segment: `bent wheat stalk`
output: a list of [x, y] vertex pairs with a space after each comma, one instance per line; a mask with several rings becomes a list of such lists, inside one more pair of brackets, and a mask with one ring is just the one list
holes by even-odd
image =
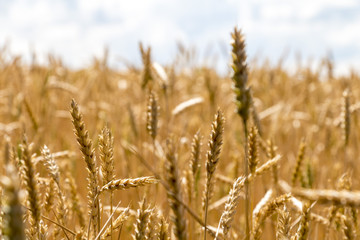
[[152, 176], [147, 176], [149, 177], [129, 178], [125, 179], [121, 179], [113, 180], [108, 183], [102, 187], [99, 191], [99, 194], [105, 191], [117, 190], [121, 190], [143, 186], [151, 184], [155, 184], [159, 182], [159, 180]]
[[285, 192], [290, 192], [294, 195], [311, 201], [316, 201], [320, 204], [332, 204], [340, 206], [347, 206], [360, 207], [360, 191], [351, 191], [343, 190], [339, 191], [333, 190], [328, 190], [318, 189], [314, 190], [308, 189], [292, 188], [284, 181], [280, 181], [280, 185]]

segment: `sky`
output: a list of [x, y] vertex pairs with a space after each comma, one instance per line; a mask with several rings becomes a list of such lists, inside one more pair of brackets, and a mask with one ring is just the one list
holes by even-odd
[[281, 56], [286, 56], [286, 62], [291, 68], [300, 52], [302, 61], [317, 63], [330, 52], [335, 62], [335, 71], [339, 74], [346, 74], [351, 68], [359, 72], [360, 66], [360, 1], [356, 0], [192, 0], [72, 0], [0, 0], [0, 48], [6, 45], [12, 54], [23, 56], [26, 61], [35, 50], [39, 62], [45, 62], [48, 53], [61, 57], [67, 66], [77, 68], [89, 66], [94, 56], [101, 57], [106, 46], [109, 50], [109, 61], [111, 66], [121, 67], [125, 60], [133, 64], [141, 64], [141, 59], [138, 46], [140, 41], [152, 47], [152, 59], [163, 65], [174, 60], [178, 50], [178, 42], [186, 47], [196, 49], [198, 64], [214, 67], [223, 73], [229, 69], [230, 54], [230, 34], [235, 26], [241, 28], [246, 38], [248, 57], [263, 60], [268, 59], [275, 65]]

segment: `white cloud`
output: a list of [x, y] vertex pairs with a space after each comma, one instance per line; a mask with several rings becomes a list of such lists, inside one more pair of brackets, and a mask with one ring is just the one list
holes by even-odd
[[[296, 52], [301, 52], [305, 60], [311, 57], [318, 59], [325, 56], [328, 51], [331, 50], [339, 66], [336, 70], [344, 74], [345, 65], [350, 65], [350, 62], [360, 63], [360, 33], [356, 30], [360, 24], [360, 19], [357, 14], [360, 10], [360, 2], [351, 0], [316, 0], [291, 1], [273, 0], [269, 1], [263, 0], [256, 1], [248, 2], [245, 7], [239, 9], [239, 22], [240, 26], [244, 26], [245, 33], [247, 37], [249, 55], [253, 55], [260, 48], [264, 54], [274, 60], [280, 57], [282, 53], [282, 48], [289, 48], [291, 53], [292, 58]], [[354, 52], [349, 51], [350, 47]]]
[[186, 0], [137, 0], [127, 1], [109, 0], [105, 1], [91, 0], [14, 0], [10, 2], [0, 1], [0, 21], [3, 23], [0, 28], [0, 45], [10, 38], [12, 52], [24, 55], [29, 54], [29, 46], [33, 46], [39, 54], [45, 56], [50, 51], [64, 58], [65, 62], [78, 68], [90, 62], [93, 55], [101, 55], [105, 45], [109, 46], [112, 60], [119, 56], [134, 62], [139, 62], [138, 44], [140, 40], [152, 46], [155, 60], [165, 63], [171, 60], [176, 50], [176, 41], [180, 40], [188, 46], [194, 45], [199, 48], [203, 56], [208, 56], [210, 51], [220, 56], [219, 65], [225, 66], [221, 69], [227, 69], [228, 55], [224, 56], [224, 51], [220, 46], [227, 46], [226, 51], [230, 50], [228, 43], [232, 29], [238, 23], [246, 35], [249, 54], [251, 58], [261, 51], [261, 55], [277, 61], [287, 47], [293, 53], [302, 52], [305, 59], [311, 56], [318, 59], [324, 56], [330, 48], [333, 52], [335, 57], [342, 69], [351, 62], [360, 62], [360, 33], [357, 29], [360, 24], [360, 18], [356, 14], [360, 9], [360, 3], [355, 0], [252, 0], [247, 1], [225, 0], [200, 0], [196, 1]]

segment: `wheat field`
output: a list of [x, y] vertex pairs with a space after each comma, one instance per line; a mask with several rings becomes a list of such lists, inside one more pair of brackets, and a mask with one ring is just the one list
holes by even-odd
[[5, 47], [0, 52], [1, 215], [0, 222], [2, 239], [186, 239], [358, 239], [359, 233], [358, 210], [360, 206], [359, 159], [360, 76], [354, 72], [341, 78], [333, 74], [335, 63], [325, 57], [316, 69], [299, 64], [293, 73], [283, 66], [282, 60], [275, 64], [250, 61], [246, 55], [246, 38], [236, 27], [231, 34], [231, 56], [228, 75], [218, 75], [214, 69], [189, 65], [192, 61], [192, 52], [182, 49], [174, 60], [166, 65], [159, 65], [152, 57], [151, 47], [140, 45], [143, 67], [129, 65], [126, 70], [120, 71], [109, 68], [106, 53], [103, 59], [95, 59], [90, 67], [79, 70], [68, 69], [59, 58], [49, 56], [48, 65], [26, 64], [17, 56], [9, 57]]

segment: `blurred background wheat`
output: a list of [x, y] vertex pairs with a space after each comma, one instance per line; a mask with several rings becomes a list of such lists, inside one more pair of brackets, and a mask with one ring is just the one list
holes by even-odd
[[[269, 54], [269, 62], [254, 53], [267, 39], [255, 41], [260, 33], [250, 29], [251, 23], [260, 25], [263, 18], [271, 18], [273, 13], [265, 11], [261, 4], [244, 4], [245, 9], [258, 9], [260, 15], [256, 21], [253, 15], [246, 19], [236, 13], [225, 19], [226, 24], [190, 37], [191, 41], [204, 56], [199, 58], [194, 48], [180, 43], [175, 47], [177, 35], [140, 31], [146, 26], [133, 25], [132, 43], [120, 42], [115, 49], [111, 38], [109, 48], [103, 49], [107, 35], [107, 19], [116, 15], [112, 7], [120, 7], [115, 3], [101, 5], [77, 1], [76, 10], [80, 12], [97, 13], [105, 19], [103, 23], [85, 31], [85, 43], [71, 41], [76, 35], [66, 34], [53, 43], [57, 35], [40, 26], [31, 28], [27, 35], [20, 13], [31, 4], [25, 0], [0, 4], [6, 9], [6, 16], [13, 20], [3, 31], [13, 38], [0, 51], [0, 98], [1, 188], [1, 235], [7, 239], [101, 239], [203, 239], [357, 239], [359, 229], [357, 212], [360, 205], [358, 169], [359, 151], [359, 94], [360, 76], [357, 68], [349, 69], [359, 61], [359, 36], [343, 35], [354, 51], [346, 56], [338, 45], [327, 45], [311, 34], [312, 45], [305, 41], [300, 45], [291, 46], [290, 57], [298, 49], [307, 59], [314, 46], [323, 45], [321, 49], [313, 52], [318, 60], [305, 62], [286, 59], [270, 52], [281, 52], [286, 43], [273, 43], [282, 33], [273, 33], [266, 43], [265, 54]], [[331, 9], [348, 10], [359, 7], [356, 2], [346, 1], [341, 4], [334, 0], [325, 12], [338, 17]], [[221, 57], [205, 47], [215, 31], [225, 43], [217, 50]], [[24, 34], [34, 38], [34, 50], [30, 58], [20, 38]], [[41, 0], [30, 6], [40, 13], [47, 13], [49, 6]], [[146, 14], [161, 3], [137, 9], [126, 6], [134, 12]], [[224, 14], [236, 3], [229, 1], [220, 4], [219, 12]], [[56, 2], [60, 14], [73, 4]], [[57, 31], [63, 15], [48, 24]], [[106, 32], [98, 41], [90, 41], [97, 30]], [[310, 41], [310, 32], [315, 29], [309, 24], [302, 36]], [[278, 5], [274, 12], [295, 7], [289, 4]], [[320, 0], [311, 17], [323, 12]], [[245, 26], [242, 30], [232, 30], [237, 20]], [[125, 23], [136, 15], [124, 14]], [[149, 17], [149, 21], [165, 21], [160, 14], [160, 19]], [[328, 48], [334, 47], [332, 56], [326, 54]], [[127, 37], [128, 32], [120, 32], [119, 38]], [[212, 12], [205, 7], [205, 15], [212, 16]], [[45, 55], [54, 46], [55, 54]], [[298, 20], [307, 14], [294, 15]], [[117, 53], [125, 54], [120, 62]], [[50, 35], [43, 40], [41, 33]], [[359, 20], [355, 17], [348, 26]], [[37, 19], [48, 19], [41, 14]], [[163, 9], [174, 8], [165, 4]], [[81, 21], [72, 26], [80, 27]], [[203, 226], [208, 225], [206, 235]], [[273, 24], [280, 20], [274, 17]]]

